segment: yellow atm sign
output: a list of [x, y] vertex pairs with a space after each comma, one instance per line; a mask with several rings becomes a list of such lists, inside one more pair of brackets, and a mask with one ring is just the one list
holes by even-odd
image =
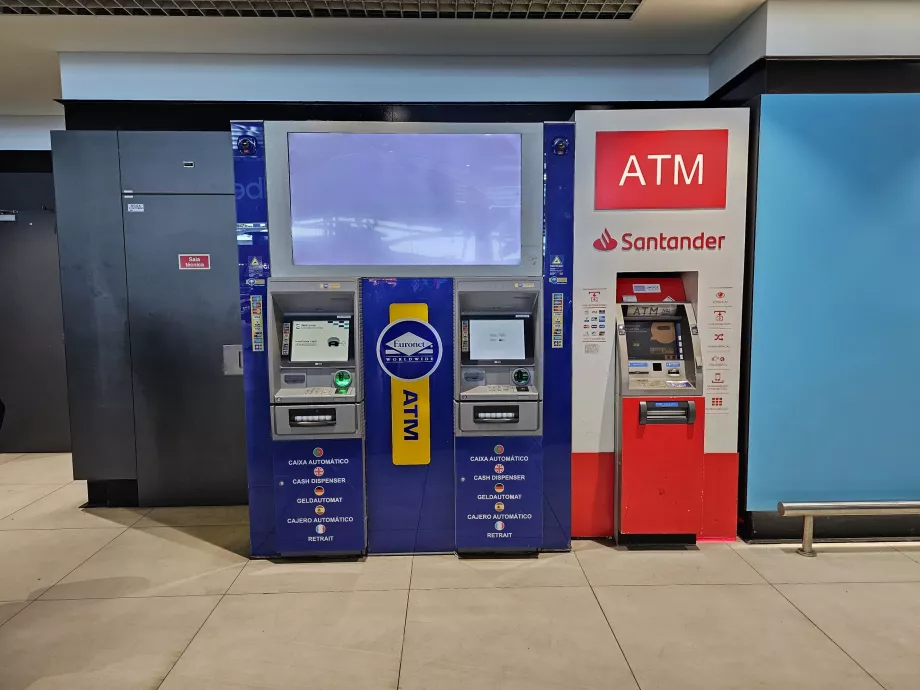
[[389, 325], [382, 332], [377, 343], [377, 356], [380, 366], [391, 379], [391, 423], [393, 464], [398, 465], [426, 465], [431, 463], [430, 392], [429, 377], [439, 366], [443, 350], [440, 336], [428, 322], [428, 305], [423, 303], [398, 303], [389, 305]]

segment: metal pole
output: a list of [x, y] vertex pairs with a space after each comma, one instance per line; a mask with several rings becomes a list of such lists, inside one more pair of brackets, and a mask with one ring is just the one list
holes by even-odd
[[813, 548], [814, 526], [814, 516], [810, 515], [806, 515], [804, 518], [803, 543], [801, 548], [797, 550], [798, 554], [808, 557], [815, 557], [816, 554]]

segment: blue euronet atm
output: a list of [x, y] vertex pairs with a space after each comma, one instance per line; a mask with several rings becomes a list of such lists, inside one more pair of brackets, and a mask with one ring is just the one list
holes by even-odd
[[570, 546], [572, 232], [574, 125], [305, 122], [233, 123], [247, 432], [252, 555], [256, 557], [565, 550]]

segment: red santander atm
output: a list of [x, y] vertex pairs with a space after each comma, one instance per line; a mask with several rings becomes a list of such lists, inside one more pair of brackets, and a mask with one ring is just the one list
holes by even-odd
[[616, 413], [617, 417], [615, 526], [619, 541], [695, 541], [701, 523], [704, 462], [705, 399], [703, 395], [703, 361], [697, 320], [680, 275], [664, 276], [619, 274], [616, 284], [615, 326], [616, 330]]
[[678, 543], [734, 540], [737, 532], [739, 401], [744, 280], [749, 111], [743, 108], [580, 111], [575, 113], [577, 146], [574, 193], [572, 400], [572, 535], [576, 538], [614, 537], [623, 543]]

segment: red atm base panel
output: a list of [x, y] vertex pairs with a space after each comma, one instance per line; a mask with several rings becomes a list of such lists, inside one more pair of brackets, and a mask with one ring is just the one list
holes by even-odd
[[701, 397], [667, 398], [671, 401], [693, 401], [696, 406], [696, 421], [690, 424], [640, 424], [640, 398], [624, 398], [622, 410], [622, 458], [620, 474], [620, 533], [625, 534], [676, 534], [697, 535], [701, 529], [704, 480], [704, 420], [705, 400]]
[[699, 541], [732, 541], [736, 538], [738, 526], [739, 453], [707, 453], [704, 459], [702, 519], [700, 529], [697, 535]]
[[[572, 537], [577, 538], [614, 537], [615, 458], [614, 453], [572, 453]], [[733, 541], [737, 533], [737, 510], [739, 457], [737, 453], [710, 453], [704, 455], [703, 466], [702, 501], [700, 523], [694, 531], [699, 541]]]

